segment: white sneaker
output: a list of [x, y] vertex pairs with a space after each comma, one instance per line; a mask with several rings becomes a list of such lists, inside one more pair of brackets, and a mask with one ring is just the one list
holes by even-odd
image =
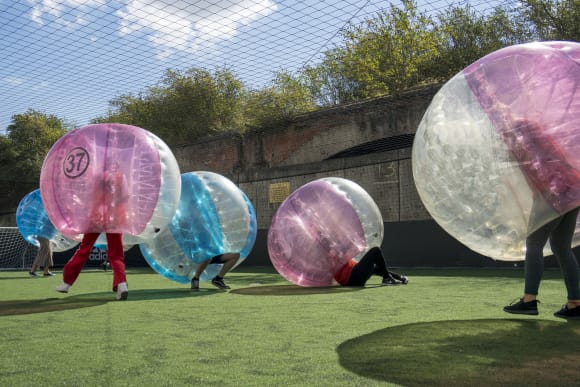
[[128, 296], [128, 286], [126, 282], [122, 282], [117, 285], [117, 292], [116, 299], [119, 300], [126, 300]]
[[69, 285], [63, 282], [63, 283], [59, 285], [56, 287], [56, 291], [62, 293], [68, 293], [69, 289], [70, 289], [71, 285]]

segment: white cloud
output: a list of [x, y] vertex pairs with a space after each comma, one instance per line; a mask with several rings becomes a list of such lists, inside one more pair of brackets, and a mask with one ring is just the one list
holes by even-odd
[[35, 84], [32, 88], [35, 90], [39, 90], [47, 88], [50, 84], [50, 83], [46, 81], [42, 81], [42, 82]]
[[142, 32], [157, 49], [159, 57], [166, 57], [177, 51], [195, 52], [202, 44], [207, 47], [235, 36], [239, 28], [276, 11], [278, 7], [273, 0], [178, 0], [174, 1], [160, 0], [132, 0], [118, 1], [96, 0], [29, 0], [32, 5], [31, 18], [35, 23], [42, 24], [48, 22], [57, 23], [67, 30], [72, 31], [90, 23], [92, 18], [90, 9], [107, 8], [107, 12], [114, 8], [118, 9], [115, 14], [120, 20], [120, 32], [123, 36]]
[[1, 79], [2, 82], [8, 84], [12, 86], [19, 86], [24, 85], [29, 88], [36, 90], [47, 88], [51, 84], [47, 81], [42, 81], [34, 84], [28, 79], [11, 76], [8, 76]]
[[2, 79], [2, 81], [8, 84], [16, 86], [23, 84], [25, 81], [24, 79], [15, 77], [7, 76]]
[[185, 51], [194, 52], [203, 41], [205, 46], [214, 44], [231, 38], [236, 35], [237, 29], [277, 10], [277, 5], [271, 0], [244, 0], [230, 1], [226, 0], [216, 1], [207, 0], [197, 1], [174, 1], [169, 4], [165, 1], [153, 0], [130, 0], [125, 8], [117, 13], [121, 20], [121, 34], [131, 34], [140, 31], [147, 34], [151, 42], [158, 47], [161, 56], [166, 56], [176, 51]]
[[[87, 21], [84, 19], [83, 15], [87, 8], [95, 8], [100, 7], [106, 4], [106, 0], [28, 0], [32, 4], [31, 19], [38, 24], [44, 24], [44, 20], [48, 15], [52, 17], [52, 19], [70, 30], [74, 30], [77, 26], [86, 24]], [[68, 18], [62, 18], [65, 14]]]

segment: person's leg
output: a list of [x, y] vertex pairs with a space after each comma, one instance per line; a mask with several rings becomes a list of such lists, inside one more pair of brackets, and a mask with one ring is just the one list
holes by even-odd
[[228, 272], [233, 268], [238, 261], [240, 257], [240, 253], [226, 253], [221, 256], [221, 261], [223, 265], [219, 272], [218, 276], [223, 279]]
[[543, 250], [551, 234], [561, 221], [561, 218], [557, 218], [543, 226], [529, 235], [526, 240], [525, 264], [524, 265], [525, 275], [524, 294], [523, 301], [528, 302], [536, 300], [538, 293], [544, 270], [544, 261]]
[[113, 291], [117, 291], [118, 285], [122, 283], [126, 283], [126, 276], [125, 267], [123, 246], [122, 241], [122, 234], [118, 233], [106, 233], [107, 243], [107, 256], [111, 266], [113, 273]]
[[42, 237], [38, 237], [39, 246], [38, 249], [37, 254], [29, 272], [30, 276], [36, 277], [36, 270], [43, 265], [45, 274], [47, 271], [46, 267], [48, 259], [48, 254], [50, 254], [50, 242], [46, 239]]
[[40, 247], [43, 251], [44, 260], [43, 263], [43, 272], [44, 276], [53, 276], [53, 275], [50, 271], [50, 267], [54, 266], [53, 265], [52, 249], [50, 243], [50, 241], [44, 238], [40, 238]]
[[525, 269], [524, 296], [517, 301], [503, 308], [504, 312], [515, 314], [523, 314], [538, 315], [537, 302], [537, 297], [544, 270], [544, 261], [543, 250], [552, 231], [557, 227], [562, 218], [557, 218], [543, 226], [529, 235], [526, 240]]
[[398, 274], [392, 272], [388, 269], [384, 255], [381, 249], [377, 247], [372, 248], [375, 261], [375, 266], [373, 274], [380, 276], [384, 278], [393, 278], [402, 281], [405, 277]]
[[223, 278], [228, 271], [232, 268], [240, 257], [239, 253], [224, 253], [211, 259], [210, 263], [222, 264], [220, 271], [211, 281], [213, 285], [221, 289], [230, 289], [230, 287], [224, 282]]
[[88, 260], [92, 248], [100, 233], [88, 233], [83, 235], [83, 239], [72, 258], [65, 265], [63, 271], [63, 280], [66, 285], [72, 286], [78, 277], [82, 269]]
[[40, 264], [44, 259], [41, 254], [42, 254], [40, 247], [33, 263], [29, 272], [30, 276], [36, 277], [37, 276], [36, 271], [40, 265]]
[[553, 231], [550, 237], [550, 246], [558, 261], [562, 271], [567, 292], [567, 308], [570, 309], [580, 306], [580, 271], [577, 259], [572, 249], [571, 245], [575, 230], [578, 215], [580, 207], [564, 215], [564, 216], [559, 224]]
[[[379, 247], [374, 247], [369, 250], [359, 261], [354, 267], [351, 273], [347, 286], [364, 286], [371, 276], [375, 273], [376, 267], [378, 262], [382, 261], [384, 266], [384, 261], [383, 256], [381, 251]], [[385, 269], [386, 271], [386, 264]]]
[[197, 265], [195, 273], [191, 281], [191, 289], [195, 291], [199, 291], [199, 281], [200, 277], [210, 263], [210, 259], [205, 261]]
[[209, 264], [211, 260], [207, 260], [203, 262], [199, 264], [198, 263], [194, 277], [195, 278], [199, 279]]

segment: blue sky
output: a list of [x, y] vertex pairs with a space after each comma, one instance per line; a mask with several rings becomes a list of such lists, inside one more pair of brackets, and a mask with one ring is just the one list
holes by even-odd
[[[229, 68], [250, 87], [258, 88], [268, 83], [275, 71], [284, 70], [294, 72], [306, 64], [315, 64], [325, 50], [340, 42], [338, 31], [347, 24], [374, 15], [379, 9], [388, 7], [391, 2], [378, 0], [308, 0], [304, 1], [252, 0], [203, 0], [199, 1], [139, 0], [108, 1], [102, 0], [0, 0], [0, 124], [0, 134], [10, 124], [12, 115], [22, 113], [30, 108], [55, 115], [77, 126], [88, 125], [89, 120], [107, 112], [109, 100], [122, 94], [136, 94], [159, 82], [166, 69], [181, 70], [192, 67], [201, 67], [210, 70], [224, 66]], [[428, 11], [448, 6], [449, 0], [434, 0], [423, 4]]]

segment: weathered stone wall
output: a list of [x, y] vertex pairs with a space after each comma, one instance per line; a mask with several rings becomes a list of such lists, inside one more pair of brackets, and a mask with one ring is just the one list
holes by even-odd
[[327, 160], [333, 155], [361, 144], [404, 134], [413, 134], [438, 87], [433, 86], [405, 93], [397, 97], [389, 97], [317, 111], [300, 117], [286, 127], [252, 132], [241, 136], [237, 134], [226, 134], [174, 149], [175, 154], [182, 172], [206, 170], [222, 174], [237, 183], [256, 207], [259, 229], [267, 229], [271, 219], [281, 200], [271, 201], [270, 189], [273, 184], [286, 183], [289, 188], [289, 193], [306, 183], [321, 177], [334, 176], [353, 180], [367, 190], [380, 207], [385, 222], [393, 222], [430, 219], [419, 198], [413, 181], [411, 167], [411, 148], [352, 157]]

